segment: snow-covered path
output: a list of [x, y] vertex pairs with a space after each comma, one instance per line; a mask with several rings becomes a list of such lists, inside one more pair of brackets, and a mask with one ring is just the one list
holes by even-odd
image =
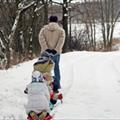
[[[82, 52], [74, 52], [63, 54], [61, 57], [60, 65], [62, 80], [61, 82], [62, 86], [62, 90], [64, 94], [64, 98], [63, 103], [57, 109], [55, 117], [55, 120], [67, 120], [74, 119], [72, 120], [78, 119], [76, 120], [90, 119], [94, 120], [101, 119], [107, 119], [105, 120], [114, 119], [118, 119], [120, 120], [120, 113], [119, 115], [120, 107], [120, 103], [119, 105], [120, 97], [120, 55], [119, 51], [117, 52], [108, 52], [104, 53], [96, 52], [88, 52], [84, 51]], [[31, 80], [32, 64], [37, 60], [31, 60], [33, 61], [26, 62], [12, 68], [7, 71], [0, 71], [0, 106], [1, 104], [0, 115], [1, 113], [0, 119], [7, 120], [15, 120], [19, 119], [21, 120], [25, 120], [26, 115], [25, 113], [24, 106], [26, 102], [26, 96], [23, 92], [26, 86], [30, 81]]]
[[[70, 60], [70, 63], [62, 66], [66, 67], [62, 70], [61, 68], [63, 79], [63, 89], [69, 88], [66, 96], [65, 96], [63, 105], [59, 108], [57, 113], [56, 114], [56, 120], [61, 119], [90, 119], [120, 119], [120, 113], [119, 115], [120, 107], [119, 103], [120, 99], [120, 75], [118, 70], [120, 70], [119, 65], [120, 67], [120, 63], [118, 58], [120, 58], [120, 57], [119, 53], [102, 53], [80, 52], [82, 53], [77, 52], [79, 53], [68, 54], [67, 60], [66, 58], [67, 64]], [[65, 62], [60, 62], [63, 63]]]

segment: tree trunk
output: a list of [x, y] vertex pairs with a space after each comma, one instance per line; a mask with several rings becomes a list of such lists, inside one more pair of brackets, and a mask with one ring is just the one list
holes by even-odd
[[67, 9], [68, 5], [67, 0], [63, 0], [63, 28], [65, 31], [66, 36], [65, 41], [63, 48], [63, 53], [68, 51], [69, 50], [68, 45], [68, 13]]
[[44, 5], [44, 25], [48, 23], [48, 4], [46, 2]]

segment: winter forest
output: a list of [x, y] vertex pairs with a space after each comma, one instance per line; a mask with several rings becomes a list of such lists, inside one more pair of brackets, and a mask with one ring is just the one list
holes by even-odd
[[59, 1], [51, 0], [0, 0], [0, 69], [7, 69], [16, 64], [20, 63], [24, 61], [30, 60], [39, 56], [40, 50], [41, 49], [39, 45], [38, 39], [38, 35], [40, 30], [44, 25], [48, 23], [48, 19], [50, 15], [57, 15], [59, 18], [59, 23], [64, 29], [66, 33], [66, 40], [64, 46], [63, 52], [74, 51], [74, 50], [79, 51], [85, 50], [90, 51], [115, 51], [119, 49], [116, 45], [120, 44], [119, 37], [114, 36], [114, 32], [120, 21], [120, 0], [78, 0], [80, 1], [72, 0], [63, 0]]

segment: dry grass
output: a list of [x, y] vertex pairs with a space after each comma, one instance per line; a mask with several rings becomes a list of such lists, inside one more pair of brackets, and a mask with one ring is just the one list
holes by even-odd
[[115, 45], [120, 44], [120, 39], [113, 39], [112, 45], [114, 46]]

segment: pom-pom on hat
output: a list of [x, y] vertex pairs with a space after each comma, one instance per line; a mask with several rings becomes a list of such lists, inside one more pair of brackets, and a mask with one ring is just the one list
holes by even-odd
[[52, 22], [58, 22], [58, 17], [56, 16], [50, 16], [49, 21]]
[[44, 81], [43, 74], [41, 72], [37, 71], [33, 71], [32, 76], [32, 82], [43, 82]]

